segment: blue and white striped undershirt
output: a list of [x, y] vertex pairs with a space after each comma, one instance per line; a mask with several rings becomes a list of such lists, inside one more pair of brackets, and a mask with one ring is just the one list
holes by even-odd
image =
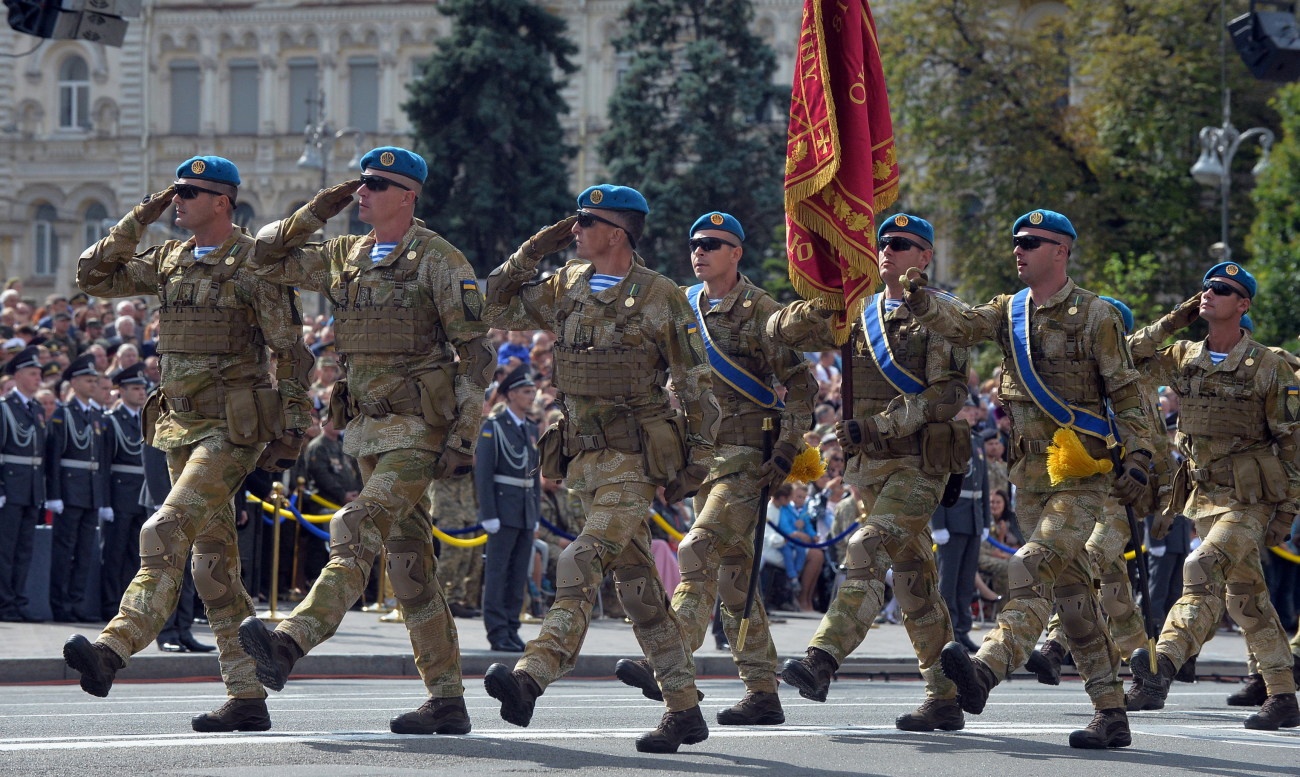
[[370, 252], [370, 257], [373, 263], [381, 261], [389, 255], [397, 246], [397, 242], [381, 243], [377, 242], [372, 248]]
[[623, 278], [619, 276], [606, 275], [602, 274], [593, 274], [590, 280], [590, 288], [592, 293], [598, 293], [613, 287], [620, 282]]
[[884, 301], [884, 306], [887, 313], [893, 311], [902, 305], [903, 301], [900, 299], [886, 298]]
[[196, 259], [202, 258], [216, 249], [218, 246], [196, 246], [193, 250], [193, 254]]
[[1208, 351], [1212, 364], [1218, 364], [1224, 361], [1228, 354], [1226, 353], [1221, 353], [1212, 351]]

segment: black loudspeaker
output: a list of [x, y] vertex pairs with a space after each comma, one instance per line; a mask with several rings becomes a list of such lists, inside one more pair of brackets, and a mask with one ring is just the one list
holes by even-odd
[[1289, 9], [1284, 11], [1255, 11], [1253, 2], [1250, 12], [1234, 19], [1228, 25], [1228, 30], [1241, 58], [1254, 76], [1261, 80], [1289, 82], [1300, 79], [1300, 31], [1294, 11], [1294, 6], [1288, 3], [1271, 4]]

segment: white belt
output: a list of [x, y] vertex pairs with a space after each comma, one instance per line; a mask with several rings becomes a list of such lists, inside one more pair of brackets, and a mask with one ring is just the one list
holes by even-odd
[[976, 489], [974, 490], [962, 490], [960, 493], [959, 498], [974, 499], [981, 499], [983, 496], [983, 489]]
[[37, 467], [41, 466], [44, 459], [40, 456], [24, 456], [9, 454], [0, 454], [0, 463], [16, 464]]
[[513, 486], [521, 488], [530, 488], [534, 486], [536, 482], [534, 478], [523, 478], [507, 476], [506, 475], [494, 474], [493, 477], [494, 483]]
[[111, 464], [111, 471], [115, 473], [139, 475], [144, 475], [145, 471], [143, 465]]
[[93, 472], [98, 471], [98, 462], [86, 460], [81, 460], [64, 458], [60, 460], [60, 466], [67, 468], [87, 470]]

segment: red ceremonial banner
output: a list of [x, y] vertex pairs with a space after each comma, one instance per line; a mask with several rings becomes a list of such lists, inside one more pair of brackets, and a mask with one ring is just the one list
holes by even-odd
[[879, 282], [875, 213], [891, 205], [898, 196], [899, 176], [887, 94], [874, 22], [867, 0], [805, 0], [798, 54], [795, 69], [788, 135], [785, 188], [789, 275], [796, 292], [828, 309], [847, 311], [835, 321], [839, 343], [847, 339], [851, 323]]

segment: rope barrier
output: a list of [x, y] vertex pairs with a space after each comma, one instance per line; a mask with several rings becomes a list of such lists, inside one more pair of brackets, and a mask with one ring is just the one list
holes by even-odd
[[445, 532], [434, 526], [432, 530], [433, 535], [443, 542], [451, 546], [464, 548], [481, 546], [487, 542], [489, 534], [484, 534], [473, 539], [466, 540], [455, 537]]
[[542, 525], [553, 533], [560, 537], [569, 541], [577, 540], [577, 535], [572, 535], [566, 532], [559, 527], [553, 524], [543, 517], [539, 517], [539, 520]]
[[[291, 505], [292, 511], [282, 509], [275, 511], [272, 505], [250, 494], [245, 494], [249, 500], [260, 505], [264, 513], [278, 512], [278, 519], [281, 523], [289, 519], [299, 521], [299, 515]], [[315, 536], [326, 540], [330, 539], [327, 531], [322, 530], [304, 520], [299, 522], [302, 526]], [[271, 515], [263, 515], [263, 519], [266, 524], [271, 525], [275, 522]]]
[[[442, 542], [455, 547], [477, 547], [486, 543], [488, 535], [484, 534], [469, 540], [461, 539], [436, 527], [431, 527], [432, 535], [436, 537]], [[332, 514], [317, 516], [303, 516], [303, 525], [318, 535], [328, 539], [328, 533], [311, 526], [312, 519], [322, 519], [318, 522], [327, 521], [332, 518]], [[312, 493], [311, 498], [319, 504], [330, 509], [338, 510], [340, 507]], [[267, 503], [250, 494], [246, 494], [247, 498], [251, 501], [261, 504], [266, 512], [270, 512], [273, 508]], [[466, 533], [480, 529], [482, 526], [476, 526], [454, 531], [459, 534]], [[282, 518], [287, 517], [297, 519], [295, 507], [293, 513], [282, 511]]]
[[651, 511], [651, 519], [674, 540], [679, 541], [683, 539], [685, 535], [670, 524], [660, 515], [656, 511]]
[[808, 543], [790, 536], [780, 529], [778, 525], [768, 521], [769, 526], [789, 542], [797, 546], [807, 548], [825, 548], [836, 544], [859, 528], [859, 523], [855, 522], [848, 528], [836, 536], [825, 541], [813, 543]]
[[1279, 545], [1271, 548], [1270, 549], [1274, 554], [1293, 563], [1300, 564], [1300, 556], [1289, 551], [1283, 546]]
[[996, 549], [1012, 554], [1016, 553], [1016, 549], [1006, 545], [996, 540], [991, 536], [985, 539], [987, 542]]

